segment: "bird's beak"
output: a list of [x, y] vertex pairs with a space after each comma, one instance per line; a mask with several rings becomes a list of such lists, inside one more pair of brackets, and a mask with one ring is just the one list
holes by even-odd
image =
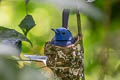
[[57, 30], [52, 28], [51, 30], [55, 32], [56, 34], [57, 32]]

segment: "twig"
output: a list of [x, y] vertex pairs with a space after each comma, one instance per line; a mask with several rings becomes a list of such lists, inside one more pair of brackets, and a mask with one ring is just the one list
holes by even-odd
[[77, 14], [77, 24], [78, 30], [78, 34], [80, 41], [81, 48], [82, 58], [82, 70], [83, 68], [82, 73], [82, 80], [85, 80], [84, 69], [84, 60], [83, 62], [84, 58], [84, 50], [83, 43], [82, 32], [81, 23], [80, 14], [78, 10], [76, 16]]
[[25, 4], [26, 10], [26, 15], [28, 15], [28, 4], [30, 0], [25, 0]]

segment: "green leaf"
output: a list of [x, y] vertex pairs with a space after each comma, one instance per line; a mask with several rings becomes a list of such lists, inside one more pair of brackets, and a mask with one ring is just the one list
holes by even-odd
[[27, 36], [27, 34], [29, 31], [30, 30], [35, 26], [35, 22], [32, 16], [33, 15], [26, 15], [24, 19], [23, 19], [19, 25], [19, 26], [22, 30], [25, 36]]
[[0, 40], [7, 40], [8, 39], [17, 40], [17, 39], [22, 41], [26, 41], [30, 43], [31, 45], [32, 47], [32, 45], [31, 41], [22, 34], [13, 29], [11, 29], [0, 26]]

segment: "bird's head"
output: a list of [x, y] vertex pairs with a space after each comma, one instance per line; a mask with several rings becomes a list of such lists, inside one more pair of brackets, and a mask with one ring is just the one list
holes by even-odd
[[55, 36], [54, 39], [57, 40], [72, 40], [73, 38], [72, 33], [67, 29], [62, 27], [57, 29], [51, 29], [55, 32]]
[[17, 39], [10, 39], [6, 40], [3, 40], [2, 43], [5, 44], [13, 46], [17, 48], [21, 48], [22, 42], [21, 40]]

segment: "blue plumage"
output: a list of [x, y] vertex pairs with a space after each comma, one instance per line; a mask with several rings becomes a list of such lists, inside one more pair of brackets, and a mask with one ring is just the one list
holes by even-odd
[[67, 29], [63, 27], [56, 29], [52, 29], [55, 33], [55, 35], [51, 42], [51, 44], [58, 46], [64, 46], [62, 47], [67, 46], [74, 44], [75, 41], [73, 37], [71, 32]]
[[62, 27], [57, 29], [52, 29], [55, 33], [55, 35], [51, 42], [51, 44], [58, 46], [62, 46], [63, 47], [71, 45], [75, 43], [75, 39], [73, 37], [71, 32], [67, 29], [68, 27], [68, 22], [70, 10], [68, 9], [64, 9], [62, 15]]

